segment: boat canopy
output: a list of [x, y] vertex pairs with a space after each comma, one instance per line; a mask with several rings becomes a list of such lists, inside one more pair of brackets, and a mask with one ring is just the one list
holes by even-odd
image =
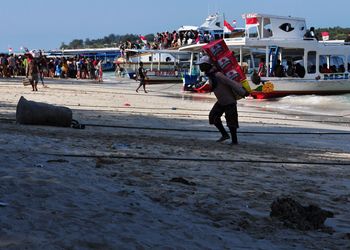
[[206, 31], [210, 31], [223, 32], [223, 28], [221, 26], [220, 28], [219, 15], [217, 14], [213, 15], [211, 15], [207, 17], [205, 21], [199, 28], [199, 30]]
[[249, 14], [243, 14], [241, 18], [245, 19], [246, 25], [246, 36], [249, 37], [251, 28], [255, 28], [258, 38], [263, 39], [263, 38], [282, 39], [295, 39], [302, 40], [306, 32], [306, 22], [304, 18], [292, 17], [288, 16], [288, 17], [279, 16], [264, 14], [251, 13]]
[[196, 30], [197, 31], [198, 30], [198, 26], [188, 26], [184, 25], [186, 26], [181, 26], [178, 30], [179, 32], [182, 31]]

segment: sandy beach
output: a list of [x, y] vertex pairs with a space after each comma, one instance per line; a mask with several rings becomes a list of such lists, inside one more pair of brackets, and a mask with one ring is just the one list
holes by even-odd
[[[1, 104], [0, 109], [0, 184], [0, 249], [350, 249], [350, 143], [350, 111], [340, 116], [306, 113], [269, 108], [267, 103], [249, 99], [240, 100], [238, 106], [240, 125], [238, 137], [239, 145], [235, 146], [215, 142], [220, 134], [208, 124], [208, 113], [215, 101], [214, 95], [186, 93], [182, 92], [180, 84], [148, 85], [149, 94], [135, 92], [138, 83], [130, 80], [121, 80], [99, 84], [87, 81], [69, 80], [47, 80], [48, 88], [38, 85], [39, 92], [32, 92], [30, 87], [24, 87], [19, 79], [0, 79]], [[285, 227], [280, 221], [270, 218], [270, 204], [280, 196], [290, 196], [304, 205], [315, 204], [321, 208], [333, 212], [335, 217], [326, 220], [326, 227], [321, 230], [302, 231]], [[84, 130], [43, 126], [23, 126], [15, 123], [16, 106], [21, 95], [30, 100], [68, 107], [73, 110], [73, 118], [86, 125]]]

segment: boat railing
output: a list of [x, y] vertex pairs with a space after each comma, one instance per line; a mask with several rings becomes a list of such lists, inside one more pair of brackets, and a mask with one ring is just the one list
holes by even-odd
[[328, 41], [318, 41], [321, 43], [325, 45], [326, 46], [330, 46], [339, 45], [337, 46], [344, 45], [350, 45], [350, 42], [346, 42], [343, 40], [330, 40]]
[[246, 40], [246, 37], [240, 37], [238, 38], [225, 38], [225, 41], [230, 42], [241, 42]]

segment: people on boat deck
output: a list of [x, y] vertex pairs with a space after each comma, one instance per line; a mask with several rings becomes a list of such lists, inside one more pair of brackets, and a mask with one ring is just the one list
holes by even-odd
[[241, 85], [241, 84], [232, 80], [227, 77], [214, 66], [212, 62], [208, 56], [203, 56], [200, 60], [198, 64], [201, 70], [209, 79], [212, 91], [216, 95], [217, 101], [214, 105], [209, 114], [209, 123], [213, 125], [221, 132], [221, 136], [216, 142], [222, 142], [229, 139], [230, 137], [223, 125], [221, 120], [221, 116], [225, 113], [225, 119], [231, 135], [231, 145], [238, 144], [237, 133], [237, 129], [239, 128], [237, 106], [237, 98], [246, 96], [246, 92]]
[[295, 77], [296, 75], [295, 69], [295, 65], [293, 65], [292, 61], [287, 61], [287, 70], [286, 72], [287, 76], [291, 77]]
[[346, 65], [342, 64], [340, 66], [339, 64], [338, 71], [336, 72], [340, 73], [344, 73], [345, 71], [345, 66]]
[[305, 68], [299, 63], [293, 64], [293, 62], [291, 61], [287, 61], [287, 68], [286, 75], [289, 77], [297, 77], [304, 78], [304, 77], [306, 73]]
[[146, 90], [145, 85], [146, 87], [146, 81], [145, 83], [146, 75], [147, 73], [143, 67], [143, 62], [140, 62], [139, 65], [138, 73], [138, 77], [137, 77], [140, 82], [139, 86], [137, 87], [136, 92], [138, 92], [138, 91], [141, 86], [143, 87], [145, 93], [149, 93]]
[[312, 27], [308, 30], [307, 30], [304, 36], [304, 39], [308, 40], [312, 40], [314, 39], [318, 40], [318, 38], [316, 34], [315, 29], [316, 28]]
[[306, 73], [305, 69], [300, 63], [296, 63], [295, 66], [295, 73], [298, 77], [303, 78], [304, 78], [304, 77]]
[[261, 77], [265, 77], [267, 72], [265, 60], [264, 58], [261, 58], [260, 61], [258, 68], [258, 75]]
[[284, 67], [285, 66], [281, 65], [281, 61], [278, 59], [277, 58], [277, 62], [274, 68], [273, 72], [273, 76], [276, 77], [283, 77], [285, 76], [285, 72]]

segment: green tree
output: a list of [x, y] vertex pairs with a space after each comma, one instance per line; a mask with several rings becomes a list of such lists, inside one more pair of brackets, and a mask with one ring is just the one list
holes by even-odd
[[69, 48], [76, 49], [84, 48], [84, 43], [82, 39], [75, 39], [69, 43]]

